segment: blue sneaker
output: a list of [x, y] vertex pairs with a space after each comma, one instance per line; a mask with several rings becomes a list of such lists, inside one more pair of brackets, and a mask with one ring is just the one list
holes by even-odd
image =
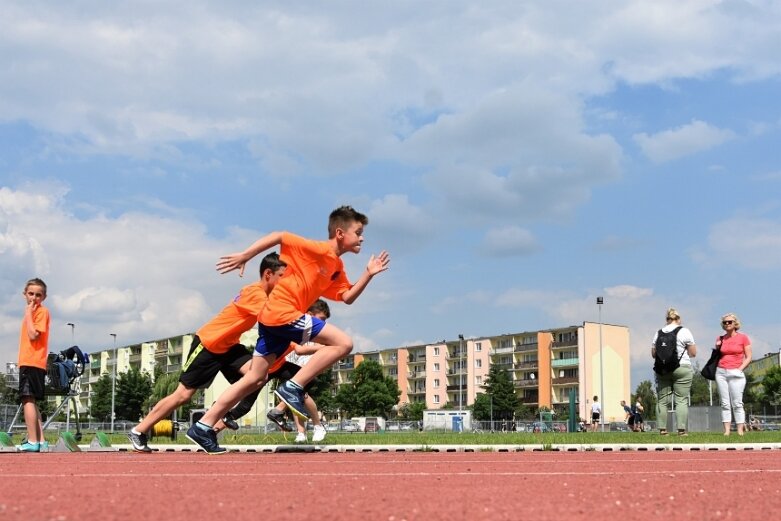
[[17, 447], [20, 452], [40, 452], [40, 445], [38, 442], [32, 443], [28, 441]]
[[40, 442], [39, 449], [40, 452], [49, 452], [49, 445], [48, 441], [45, 440]]
[[216, 434], [214, 430], [210, 428], [206, 430], [200, 428], [194, 423], [188, 430], [186, 434], [187, 438], [198, 445], [207, 453], [213, 455], [222, 454], [228, 451], [224, 448], [219, 446]]
[[301, 389], [297, 389], [292, 387], [289, 382], [285, 382], [282, 386], [280, 386], [275, 390], [275, 394], [284, 402], [295, 415], [304, 420], [308, 420], [309, 416], [304, 406], [304, 391]]

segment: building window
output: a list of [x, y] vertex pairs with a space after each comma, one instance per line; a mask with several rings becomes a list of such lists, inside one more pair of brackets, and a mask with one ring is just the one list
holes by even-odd
[[482, 360], [480, 359], [475, 359], [475, 367], [477, 368], [481, 368], [482, 366]]
[[439, 347], [434, 347], [433, 351], [433, 355], [435, 356], [439, 356], [440, 355], [440, 351]]
[[433, 400], [435, 404], [439, 404], [440, 402], [439, 395], [434, 395], [433, 398]]
[[476, 376], [475, 379], [475, 384], [478, 386], [482, 385], [482, 376]]
[[440, 384], [440, 380], [438, 379], [434, 379], [434, 383], [433, 387], [435, 388], [439, 388]]
[[438, 363], [434, 363], [434, 367], [433, 370], [435, 371], [439, 371], [440, 369], [440, 364]]
[[482, 350], [481, 342], [476, 342], [475, 345], [475, 352], [481, 352]]

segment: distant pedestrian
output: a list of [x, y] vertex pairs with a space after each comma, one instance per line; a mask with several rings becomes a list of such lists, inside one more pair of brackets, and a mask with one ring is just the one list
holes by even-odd
[[625, 400], [621, 400], [621, 405], [625, 414], [625, 422], [631, 431], [636, 431], [635, 424], [635, 416], [636, 416], [634, 408], [627, 404]]
[[752, 355], [751, 342], [748, 336], [738, 332], [741, 326], [739, 318], [733, 313], [728, 313], [721, 318], [721, 326], [725, 334], [717, 338], [716, 347], [720, 346], [721, 354], [716, 373], [716, 382], [720, 397], [722, 421], [724, 426], [724, 435], [729, 437], [732, 417], [734, 415], [738, 436], [744, 436], [745, 412], [743, 405], [743, 394], [746, 383], [744, 370], [751, 361]]
[[638, 397], [634, 406], [635, 412], [635, 426], [638, 432], [644, 432], [644, 420], [643, 418], [644, 408]]
[[597, 427], [600, 421], [602, 410], [601, 405], [598, 400], [598, 396], [594, 396], [591, 407], [591, 418], [592, 422], [591, 429], [592, 433], [597, 431]]

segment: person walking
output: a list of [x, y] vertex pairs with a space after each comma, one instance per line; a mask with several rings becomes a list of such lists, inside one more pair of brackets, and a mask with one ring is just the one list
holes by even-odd
[[725, 334], [717, 338], [715, 348], [720, 348], [721, 354], [717, 368], [715, 379], [720, 398], [721, 413], [725, 436], [730, 436], [731, 421], [733, 417], [737, 428], [737, 435], [744, 436], [745, 412], [743, 405], [743, 394], [746, 384], [745, 369], [751, 361], [752, 357], [751, 341], [748, 336], [738, 331], [741, 326], [739, 318], [733, 313], [727, 313], [721, 317], [721, 326]]

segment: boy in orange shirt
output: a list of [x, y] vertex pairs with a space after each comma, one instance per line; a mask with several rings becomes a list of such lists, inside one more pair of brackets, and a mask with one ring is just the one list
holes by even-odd
[[306, 309], [320, 297], [351, 304], [357, 299], [375, 275], [388, 269], [390, 259], [386, 250], [370, 258], [365, 270], [355, 284], [351, 285], [345, 274], [341, 255], [348, 252], [359, 253], [362, 245], [364, 228], [368, 223], [367, 217], [348, 206], [343, 206], [330, 213], [328, 228], [330, 238], [326, 241], [313, 241], [285, 232], [273, 232], [261, 238], [243, 252], [222, 257], [216, 266], [222, 274], [239, 268], [241, 276], [246, 263], [256, 255], [277, 245], [281, 245], [281, 258], [289, 267], [258, 316], [260, 334], [249, 372], [222, 394], [200, 421], [189, 428], [187, 436], [210, 454], [220, 454], [226, 451], [218, 445], [213, 427], [231, 407], [242, 398], [262, 385], [268, 372], [269, 364], [282, 355], [292, 341], [302, 345], [314, 340], [322, 346], [296, 375], [275, 391], [276, 395], [287, 404], [293, 413], [304, 419], [308, 417], [304, 401], [304, 388], [313, 378], [352, 351], [353, 345], [351, 337], [337, 327], [306, 314]]
[[25, 314], [21, 326], [18, 362], [19, 374], [19, 396], [22, 404], [27, 432], [27, 441], [18, 448], [21, 452], [40, 452], [40, 444], [44, 441], [40, 415], [36, 400], [43, 400], [46, 373], [50, 324], [50, 315], [48, 309], [42, 305], [47, 295], [47, 286], [39, 277], [27, 281], [23, 294], [26, 302]]
[[[197, 389], [206, 388], [211, 384], [218, 372], [222, 372], [230, 384], [238, 381], [249, 369], [252, 356], [245, 346], [239, 343], [242, 334], [253, 327], [257, 321], [257, 314], [267, 301], [268, 295], [275, 286], [285, 270], [285, 263], [281, 262], [277, 253], [273, 252], [264, 257], [260, 265], [260, 280], [241, 289], [240, 293], [217, 315], [197, 331], [192, 343], [190, 352], [184, 365], [177, 389], [173, 393], [159, 401], [142, 421], [127, 434], [135, 452], [148, 453], [153, 451], [147, 444], [147, 432], [160, 420], [167, 417], [177, 408], [190, 401]], [[253, 404], [257, 395], [252, 397]]]

